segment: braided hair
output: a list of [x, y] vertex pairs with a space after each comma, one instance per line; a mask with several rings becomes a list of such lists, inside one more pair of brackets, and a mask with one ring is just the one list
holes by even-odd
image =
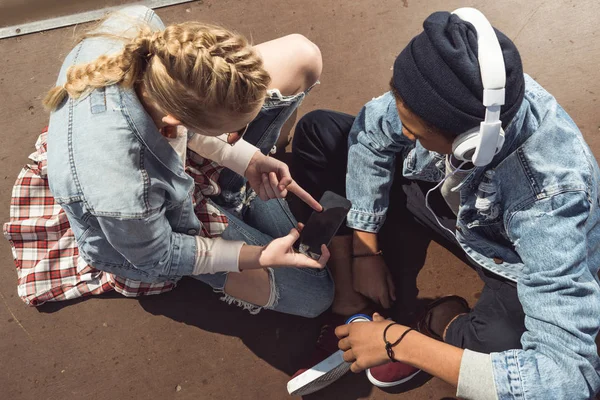
[[260, 57], [244, 36], [221, 27], [197, 22], [186, 22], [172, 25], [161, 31], [152, 31], [149, 27], [141, 26], [137, 35], [126, 44], [121, 52], [111, 55], [104, 55], [89, 63], [71, 66], [68, 70], [66, 83], [50, 90], [44, 100], [44, 105], [51, 110], [58, 108], [67, 97], [78, 99], [95, 89], [117, 84], [127, 87], [142, 83], [151, 100], [166, 114], [170, 114], [188, 126], [202, 126], [212, 128], [211, 120], [215, 113], [222, 115], [246, 114], [253, 112], [265, 97], [270, 78]]

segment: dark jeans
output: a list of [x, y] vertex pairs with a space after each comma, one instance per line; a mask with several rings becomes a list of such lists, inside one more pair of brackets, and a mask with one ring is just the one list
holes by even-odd
[[[354, 120], [354, 116], [332, 111], [318, 110], [305, 115], [297, 124], [292, 150], [291, 171], [295, 180], [315, 197], [320, 197], [324, 191], [329, 190], [345, 196], [345, 184], [348, 134]], [[486, 353], [521, 348], [520, 339], [524, 331], [524, 314], [514, 284], [480, 267], [474, 263], [470, 265], [476, 269], [485, 285], [478, 301], [471, 312], [456, 319], [447, 330], [446, 342], [459, 347]], [[444, 238], [451, 250], [463, 252], [454, 237], [438, 225], [430, 212], [425, 206], [425, 194], [433, 187], [432, 183], [408, 180], [402, 176], [402, 160], [398, 159], [396, 163], [397, 169], [390, 195], [391, 200], [401, 198], [406, 200], [391, 202], [388, 214], [395, 211], [395, 207], [405, 207], [404, 211], [422, 225]], [[430, 205], [444, 226], [454, 231], [456, 217], [446, 204], [438, 189], [429, 195]], [[310, 210], [295, 201], [293, 211], [300, 221], [305, 220]]]

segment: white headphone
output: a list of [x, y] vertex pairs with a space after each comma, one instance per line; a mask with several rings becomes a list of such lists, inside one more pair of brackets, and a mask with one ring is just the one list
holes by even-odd
[[500, 118], [500, 110], [505, 101], [505, 94], [506, 74], [503, 56], [499, 42], [494, 30], [490, 23], [480, 11], [474, 8], [464, 7], [452, 12], [460, 18], [472, 24], [477, 33], [478, 59], [482, 81], [484, 89], [483, 96], [483, 104], [486, 108], [485, 118], [480, 125], [460, 135], [454, 140], [452, 148], [454, 157], [462, 161], [468, 161], [479, 167], [489, 164], [503, 146], [505, 137]]

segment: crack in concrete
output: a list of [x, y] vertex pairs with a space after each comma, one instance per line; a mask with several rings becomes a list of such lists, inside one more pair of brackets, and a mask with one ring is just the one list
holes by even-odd
[[523, 30], [528, 24], [538, 11], [541, 7], [541, 6], [545, 4], [545, 1], [544, 1], [540, 3], [530, 15], [527, 19], [523, 25], [514, 37], [512, 41], [515, 42]]
[[34, 341], [33, 338], [20, 321], [9, 306], [3, 293], [0, 290], [0, 296], [6, 307], [9, 312], [20, 327], [27, 335], [30, 339], [30, 340]]

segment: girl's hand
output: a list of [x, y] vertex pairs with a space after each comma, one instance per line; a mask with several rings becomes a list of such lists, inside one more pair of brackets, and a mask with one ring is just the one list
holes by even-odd
[[284, 237], [276, 239], [263, 248], [259, 257], [259, 264], [263, 267], [301, 267], [316, 268], [320, 269], [324, 268], [329, 258], [330, 254], [324, 243], [321, 247], [321, 256], [317, 261], [300, 253], [294, 252], [293, 245], [300, 236], [299, 230], [293, 228], [288, 235]]
[[[321, 257], [316, 260], [294, 251], [293, 245], [300, 236], [298, 229], [292, 229], [288, 235], [274, 240], [264, 247], [244, 245], [240, 254], [239, 266], [240, 270], [248, 269], [252, 269], [284, 267], [315, 268], [320, 269], [324, 268], [330, 256], [329, 251], [325, 245], [321, 245]], [[302, 226], [298, 225], [301, 231]]]
[[293, 193], [315, 210], [319, 212], [322, 211], [322, 206], [307, 192], [294, 182], [290, 174], [288, 166], [284, 163], [272, 157], [268, 157], [257, 151], [251, 160], [246, 170], [245, 175], [250, 185], [262, 200], [267, 200], [275, 198], [283, 198], [287, 196], [288, 191]]
[[[383, 339], [383, 331], [392, 321], [386, 320], [377, 313], [373, 313], [373, 322], [359, 322], [343, 325], [336, 328], [335, 333], [339, 340], [338, 347], [344, 351], [343, 358], [346, 362], [352, 362], [351, 371], [355, 373], [380, 365], [384, 364], [390, 361], [388, 357]], [[393, 342], [408, 328], [401, 325], [394, 325], [387, 331], [388, 341]]]

